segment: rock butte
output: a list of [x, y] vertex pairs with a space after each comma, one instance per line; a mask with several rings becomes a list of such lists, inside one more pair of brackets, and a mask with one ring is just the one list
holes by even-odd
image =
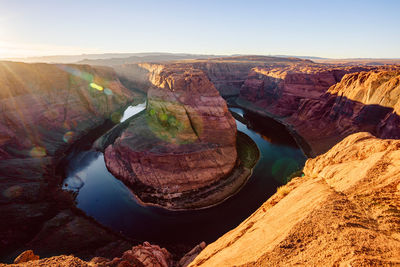
[[[400, 141], [377, 138], [368, 133], [355, 133], [365, 130], [380, 138], [399, 138], [399, 66], [358, 66], [317, 64], [307, 60], [261, 57], [256, 56], [184, 61], [167, 64], [179, 70], [186, 69], [204, 73], [224, 97], [235, 97], [237, 105], [277, 119], [299, 134], [310, 146], [310, 155], [326, 153], [308, 161], [304, 169], [305, 176], [294, 179], [282, 188], [242, 224], [208, 246], [196, 257], [190, 266], [259, 265], [392, 265], [400, 263], [399, 179], [400, 157]], [[70, 65], [70, 69], [60, 69], [56, 65], [11, 63], [2, 62], [0, 66], [0, 84], [7, 89], [0, 92], [1, 109], [0, 118], [0, 170], [1, 176], [0, 193], [0, 251], [3, 257], [10, 254], [15, 248], [30, 249], [40, 255], [73, 254], [86, 259], [98, 256], [121, 258], [124, 251], [132, 250], [132, 242], [109, 231], [83, 215], [73, 205], [73, 201], [57, 188], [62, 179], [54, 173], [58, 153], [64, 153], [69, 145], [62, 140], [66, 132], [73, 130], [77, 136], [81, 136], [90, 129], [99, 126], [117, 110], [137, 96], [118, 81], [120, 76], [128, 86], [139, 85], [142, 90], [151, 94], [154, 85], [150, 81], [167, 86], [169, 80], [159, 77], [165, 64], [144, 63], [115, 66], [116, 74], [111, 68]], [[103, 87], [113, 85], [112, 96], [96, 91], [88, 91], [90, 84], [84, 77]], [[67, 255], [38, 261], [80, 261], [79, 266], [94, 265], [97, 259], [90, 263]], [[95, 80], [79, 74], [90, 73]], [[186, 258], [192, 259], [196, 254], [190, 253]], [[197, 254], [204, 245], [196, 249]]]
[[235, 166], [237, 158], [236, 143], [236, 123], [229, 111], [225, 102], [202, 70], [157, 65], [153, 65], [150, 80], [154, 86], [148, 90], [147, 99], [146, 115], [131, 122], [127, 129], [123, 131], [113, 144], [107, 147], [105, 151], [105, 161], [108, 169], [116, 176], [134, 189], [138, 186], [146, 186], [147, 190], [155, 191], [156, 197], [168, 199], [183, 193], [209, 186], [230, 174]]

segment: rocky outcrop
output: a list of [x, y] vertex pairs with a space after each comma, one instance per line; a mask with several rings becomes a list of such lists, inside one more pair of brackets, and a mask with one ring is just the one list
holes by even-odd
[[11, 266], [20, 267], [25, 266], [34, 267], [49, 266], [68, 267], [73, 266], [77, 267], [81, 267], [96, 266], [95, 264], [91, 264], [71, 255], [67, 256], [66, 255], [62, 255], [60, 256], [56, 256], [48, 258], [26, 262], [27, 263], [9, 264], [0, 264], [1, 267]]
[[59, 256], [41, 259], [39, 261], [39, 256], [35, 255], [32, 250], [25, 251], [20, 256], [15, 259], [14, 264], [8, 265], [0, 264], [0, 266], [32, 266], [30, 267], [39, 266], [80, 266], [84, 267], [91, 266], [104, 267], [102, 266], [115, 267], [119, 266], [134, 267], [140, 266], [147, 267], [169, 267], [174, 265], [171, 254], [167, 250], [156, 245], [152, 245], [145, 241], [142, 245], [135, 246], [130, 249], [125, 251], [120, 257], [116, 257], [111, 260], [103, 257], [95, 257], [88, 261], [84, 261], [72, 255], [70, 256], [63, 255]]
[[147, 242], [145, 242], [141, 245], [134, 247], [130, 250], [124, 252], [121, 258], [115, 258], [110, 262], [105, 262], [107, 266], [138, 266], [161, 267], [167, 267], [172, 266], [172, 257], [170, 253], [164, 248], [160, 248], [160, 247], [156, 245], [152, 245]]
[[32, 250], [27, 250], [22, 253], [14, 260], [14, 264], [23, 263], [39, 259], [39, 256], [34, 254]]
[[304, 169], [305, 176], [294, 179], [276, 193], [243, 223], [208, 246], [197, 257], [189, 266], [262, 266], [303, 265], [308, 266], [357, 265], [388, 265], [399, 264], [400, 246], [400, 198], [399, 194], [400, 176], [400, 140], [379, 140], [368, 133], [358, 133], [348, 137], [321, 156], [308, 160]]
[[400, 115], [400, 101], [399, 97], [400, 89], [400, 70], [396, 68], [393, 70], [381, 70], [365, 72], [366, 71], [345, 75], [341, 81], [333, 86], [328, 90], [328, 94], [341, 96], [351, 100], [363, 103], [365, 105], [379, 105], [385, 107], [393, 108], [394, 112]]
[[[83, 136], [90, 130], [113, 120], [118, 121], [120, 108], [135, 100], [136, 95], [122, 86], [113, 70], [109, 68], [72, 65], [29, 64], [9, 62], [0, 62], [0, 69], [0, 181], [0, 257], [12, 253], [16, 249], [35, 237], [46, 221], [57, 217], [61, 209], [70, 214], [69, 217], [77, 216], [71, 196], [58, 189], [62, 178], [56, 174], [56, 165], [73, 141]], [[52, 243], [43, 243], [36, 237], [37, 244], [47, 248], [49, 253], [60, 250]], [[118, 236], [105, 231], [107, 242], [118, 240]], [[84, 217], [78, 217], [93, 227], [95, 231], [102, 228]], [[65, 226], [64, 221], [48, 230], [56, 232]], [[63, 236], [63, 242], [68, 242], [70, 236]], [[86, 238], [81, 236], [74, 241], [80, 242]], [[88, 233], [80, 232], [84, 235]]]
[[189, 265], [200, 253], [206, 246], [205, 242], [201, 242], [200, 244], [195, 247], [190, 251], [183, 256], [179, 261], [177, 265], [179, 267], [185, 267]]
[[206, 187], [216, 182], [230, 174], [235, 166], [237, 157], [236, 146], [236, 124], [227, 107], [226, 103], [204, 73], [200, 70], [158, 65], [152, 65], [150, 80], [153, 86], [148, 92], [147, 112], [145, 116], [132, 121], [129, 126], [113, 144], [105, 149], [105, 159], [107, 167], [114, 175], [123, 181], [137, 192], [140, 187], [149, 192], [153, 191], [157, 198], [169, 199], [180, 196], [184, 193]]
[[400, 138], [400, 120], [398, 112], [399, 90], [400, 90], [399, 79], [399, 71], [376, 70], [378, 71], [361, 72], [345, 75], [341, 81], [333, 86], [323, 95], [317, 99], [312, 99], [304, 100], [299, 107], [298, 111], [285, 121], [293, 125], [297, 132], [304, 137], [313, 148], [316, 154], [327, 151], [332, 146], [350, 134], [361, 131], [367, 131], [381, 138]]
[[290, 116], [298, 110], [301, 101], [305, 99], [317, 99], [327, 91], [329, 87], [339, 82], [344, 75], [348, 73], [355, 72], [367, 69], [359, 67], [338, 67], [326, 65], [310, 64], [292, 64], [288, 66], [281, 66], [257, 67], [252, 69], [242, 87], [240, 93], [241, 98], [267, 110], [276, 116]]

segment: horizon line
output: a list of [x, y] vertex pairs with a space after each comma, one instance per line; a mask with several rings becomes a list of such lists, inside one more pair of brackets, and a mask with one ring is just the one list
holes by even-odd
[[173, 54], [177, 55], [181, 54], [185, 55], [189, 55], [214, 56], [228, 57], [239, 56], [256, 56], [279, 57], [292, 57], [315, 58], [319, 59], [342, 60], [353, 60], [351, 59], [358, 60], [372, 60], [376, 59], [385, 60], [400, 60], [400, 57], [336, 57], [329, 57], [306, 55], [295, 55], [273, 54], [243, 54], [239, 53], [227, 54], [203, 53], [198, 53], [176, 52], [160, 52], [154, 51], [148, 52], [144, 51], [142, 52], [120, 52], [88, 53], [66, 54], [51, 54], [47, 55], [27, 56], [4, 57], [0, 57], [0, 60], [8, 60], [40, 58], [53, 57], [68, 57], [100, 55], [109, 55], [113, 54], [117, 55], [130, 54], [134, 55], [137, 54]]

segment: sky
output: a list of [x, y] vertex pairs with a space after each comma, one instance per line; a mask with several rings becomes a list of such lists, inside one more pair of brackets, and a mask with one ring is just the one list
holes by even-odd
[[79, 54], [86, 53], [171, 52], [226, 55], [237, 54], [287, 55], [329, 57], [334, 58], [400, 58], [400, 0], [333, 0], [329, 1], [297, 0], [265, 1], [249, 0], [145, 0], [141, 1], [129, 0], [0, 0], [0, 58], [33, 56]]

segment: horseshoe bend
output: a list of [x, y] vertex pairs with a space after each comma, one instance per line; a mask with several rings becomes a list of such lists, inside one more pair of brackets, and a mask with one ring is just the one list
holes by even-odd
[[[80, 65], [31, 64], [2, 62], [2, 85], [9, 89], [3, 91], [2, 136], [2, 206], [3, 214], [2, 227], [7, 246], [17, 252], [19, 246], [44, 255], [74, 253], [85, 261], [96, 256], [119, 258], [112, 263], [102, 259], [102, 264], [114, 264], [127, 260], [128, 254], [140, 261], [143, 254], [154, 258], [159, 246], [147, 244], [138, 246], [138, 241], [116, 233], [80, 211], [70, 191], [63, 191], [60, 185], [64, 176], [60, 170], [73, 149], [86, 144], [104, 152], [104, 164], [114, 177], [126, 185], [141, 205], [161, 207], [171, 210], [189, 210], [215, 206], [241, 191], [251, 177], [259, 152], [251, 138], [236, 129], [238, 124], [256, 128], [254, 117], [261, 121], [272, 117], [275, 123], [285, 126], [308, 156], [320, 155], [308, 160], [302, 172], [274, 194], [242, 224], [206, 247], [202, 243], [181, 260], [187, 260], [199, 254], [191, 264], [211, 266], [274, 262], [282, 262], [282, 254], [288, 264], [301, 261], [298, 255], [310, 255], [305, 262], [323, 263], [346, 260], [357, 262], [383, 263], [384, 258], [392, 258], [398, 251], [396, 210], [398, 183], [396, 154], [399, 129], [397, 108], [400, 73], [398, 66], [357, 66], [321, 64], [306, 60], [264, 57], [236, 57], [168, 63], [139, 63], [111, 68]], [[118, 124], [123, 107], [133, 103], [139, 103], [147, 98], [143, 111]], [[177, 264], [176, 256], [186, 253], [172, 248], [161, 257], [168, 265]], [[230, 112], [224, 98], [227, 87], [234, 91], [227, 97], [229, 105], [247, 110], [246, 117]], [[355, 256], [347, 254], [360, 249], [359, 244], [381, 250], [379, 257], [369, 250]], [[60, 257], [47, 260], [64, 262], [81, 260]], [[30, 230], [21, 230], [21, 225], [30, 221]], [[140, 82], [138, 90], [127, 85]], [[100, 253], [104, 247], [110, 247], [107, 253]], [[170, 248], [170, 242], [160, 243]], [[95, 89], [94, 83], [104, 90]], [[319, 249], [312, 248], [316, 241]], [[90, 234], [100, 232], [101, 236]], [[239, 248], [242, 252], [233, 254]]]
[[[279, 2], [261, 1], [219, 3], [187, 1], [180, 3], [173, 1], [99, 1], [92, 3], [74, 1], [51, 3], [39, 0], [34, 3], [0, 0], [0, 266], [155, 266], [159, 267], [236, 266], [400, 266], [400, 66], [397, 31], [400, 26], [397, 15], [400, 5], [394, 1], [364, 1], [362, 6], [352, 1], [331, 4], [296, 1]], [[133, 53], [122, 51], [151, 51], [190, 51], [194, 53], [147, 52]]]
[[[141, 201], [157, 204], [171, 209], [198, 208], [203, 208], [205, 204], [196, 204], [196, 200], [213, 205], [229, 196], [225, 192], [213, 202], [208, 202], [203, 199], [195, 200], [201, 195], [208, 194], [207, 198], [213, 195], [212, 191], [224, 189], [218, 188], [221, 180], [229, 179], [230, 188], [238, 180], [243, 183], [242, 179], [230, 179], [226, 176], [249, 176], [248, 172], [234, 170], [237, 162], [236, 139], [236, 123], [223, 99], [204, 73], [200, 70], [182, 67], [157, 66], [157, 70], [152, 75], [152, 85], [147, 94], [146, 114], [131, 121], [128, 127], [123, 131], [113, 144], [105, 148], [105, 161], [108, 169], [117, 177], [129, 185], [138, 194]], [[184, 201], [189, 203], [178, 205], [177, 201]], [[215, 190], [209, 187], [216, 186]]]

